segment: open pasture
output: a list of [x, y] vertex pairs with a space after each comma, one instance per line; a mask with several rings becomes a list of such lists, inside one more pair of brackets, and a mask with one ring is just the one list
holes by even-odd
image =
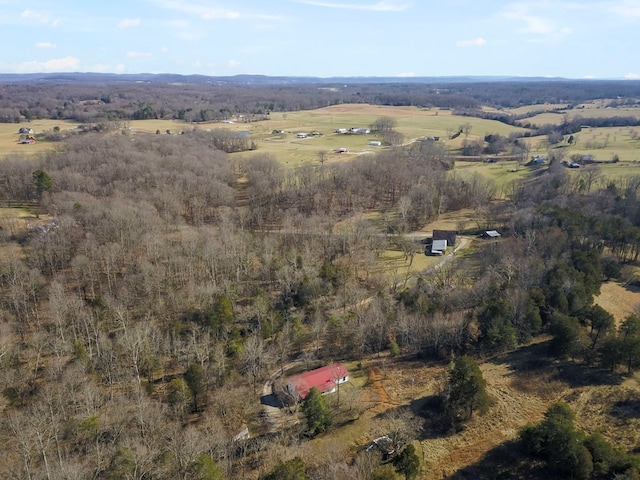
[[35, 144], [23, 144], [19, 143], [24, 136], [19, 133], [19, 129], [23, 127], [32, 129], [34, 137], [46, 131], [53, 131], [54, 127], [58, 126], [63, 133], [66, 130], [72, 130], [79, 126], [77, 122], [43, 119], [20, 123], [0, 123], [0, 159], [6, 156], [17, 154], [35, 154], [50, 150], [56, 145], [56, 143], [42, 140], [37, 140]]
[[522, 122], [528, 122], [532, 124], [540, 126], [545, 124], [558, 125], [562, 124], [566, 120], [571, 121], [580, 118], [596, 118], [600, 119], [618, 117], [631, 117], [640, 118], [640, 108], [636, 107], [615, 108], [606, 107], [602, 108], [576, 108], [568, 110], [542, 112], [529, 118], [522, 120]]
[[456, 161], [455, 171], [462, 175], [466, 175], [470, 176], [476, 174], [492, 179], [496, 187], [496, 191], [495, 195], [499, 198], [504, 198], [510, 195], [513, 191], [514, 182], [525, 178], [531, 174], [532, 168], [521, 166], [515, 161], [499, 161], [495, 163], [472, 162]]
[[579, 132], [574, 135], [574, 144], [570, 146], [568, 150], [569, 154], [578, 153], [582, 154], [587, 153], [592, 154], [598, 160], [610, 160], [615, 153], [623, 161], [636, 161], [640, 160], [640, 127], [601, 127], [599, 128], [584, 128]]
[[194, 124], [190, 124], [181, 120], [163, 119], [148, 119], [146, 120], [135, 120], [128, 122], [132, 133], [134, 134], [139, 133], [147, 133], [154, 134], [158, 132], [165, 135], [168, 131], [172, 133], [177, 133], [188, 130], [206, 128], [202, 125]]
[[524, 122], [529, 122], [538, 126], [547, 124], [558, 125], [562, 123], [565, 119], [570, 121], [579, 118], [596, 118], [629, 117], [640, 118], [640, 107], [636, 106], [611, 106], [612, 100], [602, 99], [584, 103], [569, 109], [567, 105], [549, 104], [525, 106], [507, 110], [507, 112], [515, 115], [519, 115], [538, 112], [535, 116], [521, 120]]
[[505, 109], [506, 112], [515, 115], [521, 115], [533, 113], [538, 112], [548, 112], [558, 110], [562, 110], [567, 108], [567, 104], [550, 104], [544, 103], [546, 104], [525, 105], [514, 108]]
[[[454, 140], [449, 140], [450, 136], [459, 130], [461, 125], [468, 123], [471, 127], [468, 138], [470, 140], [483, 138], [488, 133], [507, 135], [513, 132], [524, 132], [525, 129], [509, 126], [496, 121], [453, 115], [450, 110], [430, 109], [422, 109], [415, 107], [398, 107], [361, 104], [349, 104], [332, 106], [315, 110], [271, 114], [269, 121], [248, 124], [240, 123], [219, 126], [234, 131], [248, 131], [258, 147], [256, 153], [268, 153], [286, 164], [298, 164], [310, 161], [314, 162], [318, 160], [318, 151], [328, 151], [327, 162], [350, 159], [354, 155], [376, 152], [381, 148], [367, 145], [372, 140], [381, 140], [375, 134], [359, 135], [348, 135], [335, 133], [337, 129], [354, 127], [369, 128], [379, 117], [390, 117], [396, 120], [396, 130], [405, 136], [405, 144], [424, 137], [436, 136], [451, 149], [459, 148], [466, 136], [461, 135]], [[300, 139], [296, 137], [296, 133], [309, 133], [316, 131], [323, 135]], [[347, 154], [334, 153], [341, 146], [350, 150]], [[275, 130], [282, 130], [285, 134], [271, 134]]]
[[525, 124], [528, 123], [532, 125], [540, 126], [545, 125], [561, 125], [565, 121], [565, 117], [564, 113], [558, 112], [543, 112], [522, 120], [520, 121]]
[[603, 107], [595, 108], [597, 107], [587, 108], [585, 105], [585, 108], [575, 108], [567, 111], [569, 118], [583, 117], [600, 118], [625, 117], [633, 117], [640, 118], [640, 107]]

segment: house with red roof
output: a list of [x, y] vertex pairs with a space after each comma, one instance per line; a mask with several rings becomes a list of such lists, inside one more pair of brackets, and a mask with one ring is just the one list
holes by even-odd
[[340, 363], [336, 363], [306, 372], [289, 378], [286, 386], [287, 392], [290, 396], [296, 399], [303, 400], [313, 387], [319, 390], [321, 394], [325, 395], [335, 392], [340, 384], [347, 382], [349, 379], [349, 373], [345, 367]]

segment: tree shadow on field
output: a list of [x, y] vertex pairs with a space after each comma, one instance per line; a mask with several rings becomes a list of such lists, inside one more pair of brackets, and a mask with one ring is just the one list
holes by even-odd
[[514, 440], [505, 442], [489, 451], [476, 463], [459, 470], [445, 479], [450, 480], [509, 480], [513, 479], [548, 480], [559, 478], [549, 471], [542, 463], [524, 455], [521, 450], [519, 441]]
[[524, 390], [531, 390], [535, 384], [542, 390], [553, 388], [554, 384], [567, 386], [573, 388], [601, 385], [620, 385], [624, 379], [622, 376], [605, 369], [589, 365], [572, 360], [560, 360], [552, 354], [550, 346], [551, 340], [541, 342], [523, 347], [495, 358], [493, 362], [497, 364], [506, 364], [514, 374], [516, 384], [521, 384]]
[[528, 372], [542, 372], [547, 371], [551, 368], [555, 368], [553, 364], [554, 360], [550, 353], [550, 346], [551, 340], [541, 342], [521, 347], [511, 352], [499, 355], [492, 360], [495, 364], [504, 364], [508, 366], [510, 370], [517, 374]]
[[261, 396], [260, 399], [260, 403], [264, 405], [273, 407], [277, 408], [281, 408], [284, 406], [283, 405], [279, 398], [273, 393], [270, 394]]
[[636, 419], [640, 418], [640, 399], [634, 398], [628, 398], [617, 401], [611, 405], [610, 414], [616, 418], [627, 419]]
[[621, 375], [614, 373], [609, 370], [587, 365], [570, 362], [567, 361], [559, 364], [557, 367], [556, 379], [565, 383], [572, 388], [576, 388], [588, 386], [609, 385], [609, 386], [620, 385], [624, 379]]

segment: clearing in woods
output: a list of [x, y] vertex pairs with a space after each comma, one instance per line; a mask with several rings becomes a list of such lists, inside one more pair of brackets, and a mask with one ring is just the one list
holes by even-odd
[[617, 282], [611, 281], [603, 283], [600, 288], [600, 294], [595, 299], [595, 303], [599, 305], [613, 315], [618, 325], [629, 315], [635, 313], [640, 313], [640, 288], [633, 286], [625, 286]]

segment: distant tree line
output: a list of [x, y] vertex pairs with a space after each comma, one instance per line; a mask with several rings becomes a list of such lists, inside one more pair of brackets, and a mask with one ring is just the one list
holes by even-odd
[[156, 83], [130, 83], [106, 79], [102, 85], [94, 85], [69, 82], [57, 83], [22, 83], [4, 84], [0, 100], [0, 122], [13, 123], [41, 118], [71, 120], [83, 123], [101, 123], [117, 120], [150, 119], [176, 119], [194, 122], [219, 121], [243, 114], [245, 121], [268, 118], [269, 113], [304, 110], [345, 103], [364, 103], [380, 105], [410, 106], [454, 109], [457, 113], [494, 119], [510, 125], [523, 120], [526, 116], [512, 116], [481, 111], [478, 106], [515, 107], [521, 105], [552, 103], [565, 103], [569, 106], [596, 98], [620, 98], [619, 103], [638, 97], [637, 85], [631, 81], [517, 81], [430, 83], [363, 83], [318, 85], [313, 83], [240, 85], [232, 83], [186, 83], [179, 85]]

